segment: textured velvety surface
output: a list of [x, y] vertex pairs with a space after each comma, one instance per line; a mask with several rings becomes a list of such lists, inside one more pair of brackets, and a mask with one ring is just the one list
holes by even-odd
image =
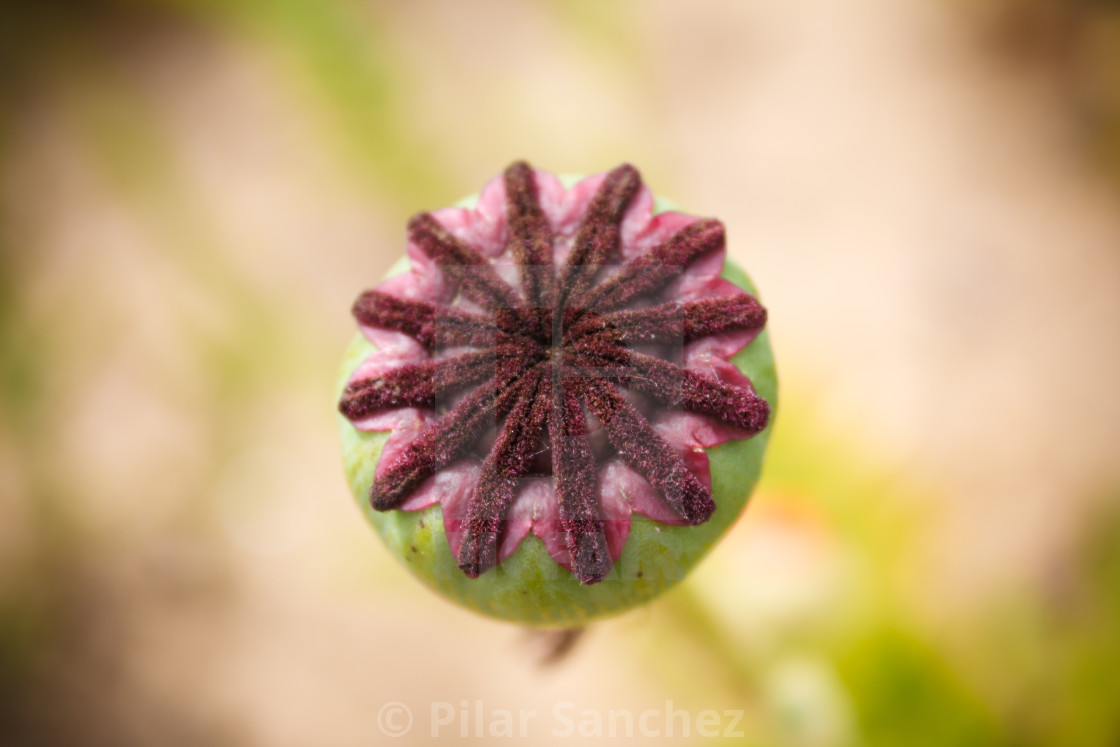
[[[522, 482], [520, 496], [507, 515], [508, 529], [502, 533], [501, 564], [476, 579], [467, 578], [455, 563], [455, 531], [446, 537], [444, 520], [460, 511], [480, 468], [469, 463], [452, 464], [427, 482], [423, 494], [409, 498], [409, 511], [374, 512], [368, 500], [379, 460], [384, 464], [387, 422], [363, 422], [358, 429], [344, 418], [341, 423], [347, 478], [361, 506], [389, 546], [430, 586], [476, 610], [505, 619], [540, 625], [569, 625], [622, 610], [652, 597], [680, 579], [739, 515], [758, 476], [769, 428], [749, 439], [727, 441], [724, 433], [694, 442], [694, 457], [711, 463], [710, 482], [716, 509], [710, 520], [697, 526], [669, 526], [659, 522], [683, 523], [655, 505], [637, 506], [634, 497], [650, 491], [647, 482], [623, 464], [606, 464], [598, 475], [605, 518], [618, 529], [607, 533], [615, 563], [603, 582], [590, 586], [581, 584], [569, 571], [547, 534], [531, 528], [553, 490], [548, 477]], [[732, 368], [718, 356], [704, 358], [729, 368], [722, 374], [711, 368], [720, 379], [740, 379], [744, 373], [759, 394], [774, 407], [777, 385], [765, 330], [731, 358]], [[369, 339], [379, 339], [367, 329], [351, 346], [343, 366], [339, 394], [348, 382], [361, 378], [360, 369], [376, 349]], [[722, 278], [749, 293], [755, 292], [744, 274], [729, 264], [722, 267]], [[419, 275], [430, 293], [438, 295], [439, 272], [427, 272], [421, 264]], [[608, 392], [588, 392], [592, 411], [610, 406]], [[427, 424], [421, 416], [413, 425], [396, 420], [391, 427], [420, 430]], [[676, 229], [696, 220], [667, 214]], [[696, 416], [680, 413], [680, 418], [690, 418], [689, 437], [698, 429]], [[593, 178], [577, 183], [570, 192], [596, 185]], [[662, 433], [672, 431], [672, 415], [659, 424]], [[705, 477], [707, 464], [689, 465], [690, 469]], [[646, 190], [644, 196], [647, 221], [653, 200]], [[480, 200], [480, 211], [486, 207], [488, 187]], [[453, 375], [470, 377], [469, 371], [456, 369]], [[480, 243], [494, 242], [493, 236], [480, 238]], [[637, 326], [634, 335], [650, 334]], [[696, 444], [719, 444], [702, 450]], [[686, 285], [690, 280], [684, 276], [677, 285]], [[718, 351], [727, 354], [728, 342]]]

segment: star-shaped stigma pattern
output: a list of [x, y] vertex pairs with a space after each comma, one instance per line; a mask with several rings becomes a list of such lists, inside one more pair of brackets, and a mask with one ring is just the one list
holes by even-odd
[[[488, 237], [476, 247], [468, 230], [457, 230], [431, 213], [419, 213], [407, 225], [415, 272], [427, 273], [422, 281], [388, 282], [359, 296], [352, 310], [362, 328], [405, 335], [417, 353], [358, 369], [338, 405], [343, 416], [368, 429], [389, 428], [378, 417], [392, 411], [420, 412], [402, 431], [393, 449], [384, 449], [369, 496], [377, 511], [410, 508], [409, 499], [423, 489], [442, 502], [450, 539], [449, 510], [458, 517], [452, 547], [461, 571], [473, 578], [487, 571], [509, 553], [508, 526], [551, 518], [554, 534], [562, 536], [550, 551], [585, 585], [604, 580], [622, 550], [607, 517], [625, 499], [604, 465], [618, 462], [633, 493], [652, 493], [659, 508], [633, 508], [671, 523], [701, 525], [715, 512], [706, 459], [695, 443], [679, 444], [662, 414], [681, 411], [700, 417], [722, 435], [709, 443], [757, 434], [768, 422], [769, 406], [724, 357], [747, 343], [766, 323], [766, 310], [751, 296], [712, 275], [701, 292], [687, 282], [689, 270], [717, 252], [721, 269], [725, 234], [721, 222], [677, 214], [644, 232], [626, 223], [644, 189], [637, 169], [625, 164], [596, 179], [597, 187], [568, 200], [569, 213], [557, 206], [567, 193], [522, 161], [512, 164], [488, 194], [503, 196], [504, 205], [491, 204]], [[707, 339], [738, 341], [706, 354], [708, 371], [686, 352]], [[513, 507], [530, 483], [541, 498], [513, 518]], [[440, 475], [472, 460], [475, 466], [433, 489]]]

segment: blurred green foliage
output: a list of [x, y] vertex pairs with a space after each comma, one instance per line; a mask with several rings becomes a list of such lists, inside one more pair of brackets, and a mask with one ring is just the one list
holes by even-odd
[[[677, 681], [686, 673], [700, 683], [699, 702], [770, 703], [751, 723], [752, 744], [825, 744], [1031, 747], [1116, 744], [1120, 738], [1120, 637], [1120, 511], [1103, 513], [1054, 577], [1051, 589], [1018, 588], [952, 615], [929, 615], [938, 600], [924, 597], [914, 565], [929, 518], [906, 477], [871, 467], [834, 435], [824, 435], [803, 412], [784, 412], [776, 427], [758, 501], [794, 506], [824, 520], [830, 542], [855, 554], [854, 573], [842, 583], [841, 601], [770, 632], [740, 620], [739, 641], [706, 600], [687, 584], [667, 600], [666, 628], [656, 644], [680, 657], [653, 666], [666, 680]], [[772, 697], [773, 682], [790, 663], [811, 663], [834, 686], [807, 690], [791, 702]], [[828, 713], [838, 710], [846, 716], [838, 719]]]

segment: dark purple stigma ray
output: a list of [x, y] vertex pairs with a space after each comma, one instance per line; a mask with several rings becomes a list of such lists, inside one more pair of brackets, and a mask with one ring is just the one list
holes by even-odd
[[429, 350], [442, 346], [464, 346], [485, 347], [494, 343], [498, 330], [494, 321], [453, 306], [439, 305], [417, 300], [400, 298], [374, 290], [368, 290], [361, 294], [353, 306], [352, 313], [360, 323], [368, 326], [400, 332], [414, 338]]
[[578, 229], [570, 252], [560, 275], [554, 308], [566, 308], [570, 298], [578, 297], [588, 285], [594, 275], [618, 247], [621, 239], [620, 226], [626, 210], [641, 187], [640, 173], [632, 166], [624, 163], [607, 174], [591, 202]]
[[474, 249], [451, 234], [428, 213], [419, 213], [408, 222], [409, 238], [446, 273], [457, 282], [464, 296], [490, 311], [522, 305], [520, 295], [500, 277], [492, 265]]
[[612, 445], [627, 464], [644, 476], [675, 512], [691, 525], [701, 524], [709, 519], [716, 507], [709, 490], [702, 485], [680, 458], [654, 429], [647, 419], [629, 404], [613, 385], [596, 379], [584, 379], [580, 382], [587, 403], [592, 412], [603, 426]]
[[555, 489], [558, 500], [558, 511], [571, 561], [572, 571], [582, 584], [598, 583], [606, 577], [613, 565], [606, 539], [597, 488], [596, 462], [589, 441], [586, 418], [575, 382], [561, 375], [554, 375], [552, 398], [553, 417], [550, 423], [550, 436], [553, 452], [553, 468]]
[[539, 449], [540, 435], [547, 428], [551, 406], [550, 396], [547, 391], [551, 383], [541, 368], [535, 368], [515, 385], [517, 392], [514, 405], [492, 449], [484, 461], [474, 491], [468, 499], [464, 535], [457, 560], [460, 569], [471, 578], [477, 577], [497, 564], [499, 542], [504, 519], [518, 492], [518, 481], [531, 471], [533, 458]]
[[601, 316], [602, 323], [617, 330], [622, 344], [666, 344], [687, 343], [697, 339], [735, 331], [759, 332], [764, 326], [767, 318], [767, 311], [750, 295], [730, 297], [719, 297], [684, 303], [672, 302], [644, 309], [616, 311]]
[[686, 226], [647, 253], [632, 259], [599, 284], [574, 300], [573, 305], [579, 308], [593, 309], [600, 314], [622, 307], [634, 299], [656, 291], [680, 274], [691, 262], [704, 254], [723, 247], [725, 242], [725, 232], [721, 222], [711, 219], [700, 219]]
[[371, 486], [371, 506], [382, 511], [398, 507], [425, 480], [463, 455], [488, 425], [505, 416], [513, 406], [513, 396], [517, 390], [514, 385], [525, 369], [503, 372], [500, 367], [493, 380], [469, 393], [453, 408], [412, 442]]
[[768, 423], [770, 406], [749, 387], [734, 386], [631, 349], [626, 345], [674, 345], [734, 331], [758, 332], [766, 322], [766, 310], [746, 294], [681, 303], [663, 299], [659, 305], [633, 309], [623, 308], [660, 291], [698, 257], [724, 246], [724, 227], [716, 220], [697, 220], [592, 286], [600, 268], [618, 251], [623, 216], [642, 185], [638, 172], [626, 164], [608, 173], [590, 202], [563, 267], [553, 267], [553, 235], [543, 211], [533, 169], [518, 161], [504, 172], [510, 254], [520, 267], [521, 290], [512, 288], [483, 256], [442, 227], [429, 213], [418, 214], [409, 224], [409, 238], [457, 284], [461, 294], [486, 310], [484, 314], [367, 290], [354, 305], [353, 314], [362, 324], [407, 334], [428, 349], [468, 346], [477, 351], [411, 363], [374, 378], [352, 382], [341, 397], [340, 411], [353, 422], [393, 406], [434, 408], [443, 396], [477, 385], [385, 466], [371, 488], [371, 505], [382, 512], [399, 506], [430, 476], [467, 454], [485, 429], [498, 423], [500, 435], [484, 461], [467, 505], [467, 520], [457, 562], [463, 573], [474, 578], [497, 564], [504, 520], [537, 454], [550, 447], [556, 508], [574, 574], [584, 585], [602, 581], [613, 568], [600, 504], [595, 451], [591, 449], [585, 405], [603, 428], [612, 447], [688, 524], [703, 524], [717, 508], [709, 491], [639, 410], [629, 403], [617, 386], [636, 390], [667, 406], [703, 414], [754, 435]]
[[402, 366], [375, 378], [356, 381], [347, 386], [340, 404], [340, 412], [351, 420], [358, 420], [384, 409], [400, 407], [418, 407], [435, 408], [437, 397], [492, 377], [496, 358], [492, 352], [480, 351], [444, 359], [428, 360]]
[[540, 204], [538, 189], [532, 168], [524, 160], [513, 163], [504, 173], [510, 252], [520, 267], [523, 291], [528, 305], [534, 307], [551, 306], [554, 286], [552, 246], [553, 236], [549, 223]]
[[525, 347], [511, 341], [486, 350], [467, 353], [456, 356], [407, 364], [391, 370], [375, 378], [358, 380], [347, 386], [340, 404], [341, 413], [352, 420], [365, 418], [381, 410], [399, 407], [419, 407], [434, 408], [440, 400], [467, 386], [493, 377], [499, 361], [512, 358], [527, 359]]
[[617, 381], [621, 384], [649, 395], [666, 405], [710, 416], [753, 435], [765, 427], [769, 418], [769, 404], [752, 391], [728, 385], [655, 357], [620, 348], [586, 350], [578, 362], [589, 368], [597, 369], [600, 376]]

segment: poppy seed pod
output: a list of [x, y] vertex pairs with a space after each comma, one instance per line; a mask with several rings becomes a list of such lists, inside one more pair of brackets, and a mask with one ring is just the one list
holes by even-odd
[[377, 287], [360, 294], [352, 309], [360, 329], [345, 358], [338, 388], [345, 470], [351, 488], [377, 532], [417, 577], [441, 594], [484, 614], [530, 626], [573, 626], [630, 608], [659, 594], [684, 577], [740, 515], [759, 476], [778, 387], [762, 308], [746, 275], [726, 259], [723, 224], [663, 208], [629, 164], [585, 179], [563, 179], [518, 161], [489, 183], [478, 197], [451, 208], [416, 215], [408, 224], [407, 258]]

